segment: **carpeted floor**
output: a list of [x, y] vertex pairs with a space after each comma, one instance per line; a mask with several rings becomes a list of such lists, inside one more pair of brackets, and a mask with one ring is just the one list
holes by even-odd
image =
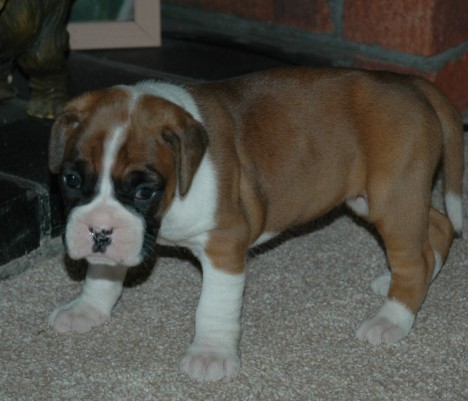
[[[243, 335], [240, 346], [242, 365], [240, 374], [233, 381], [208, 384], [195, 383], [179, 372], [178, 366], [193, 333], [194, 315], [201, 283], [200, 271], [189, 259], [181, 257], [161, 257], [148, 278], [141, 283], [126, 288], [110, 323], [85, 334], [56, 334], [46, 326], [48, 315], [56, 305], [70, 299], [80, 291], [79, 274], [66, 272], [62, 256], [38, 257], [34, 267], [9, 280], [0, 282], [0, 401], [47, 400], [132, 400], [229, 400], [317, 400], [460, 401], [468, 399], [468, 234], [454, 242], [448, 261], [431, 288], [410, 335], [397, 345], [375, 347], [354, 339], [355, 328], [381, 305], [382, 299], [372, 293], [369, 284], [372, 279], [386, 271], [384, 253], [372, 233], [345, 213], [338, 213], [307, 233], [284, 241], [267, 251], [258, 253], [250, 258], [242, 321]], [[440, 204], [440, 182], [435, 189], [435, 202]], [[53, 243], [48, 245], [58, 251], [60, 245]]]

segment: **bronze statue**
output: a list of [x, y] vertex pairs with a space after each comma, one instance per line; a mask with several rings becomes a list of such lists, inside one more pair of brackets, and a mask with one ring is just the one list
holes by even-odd
[[16, 96], [16, 91], [12, 84], [11, 71], [17, 64], [28, 78], [31, 95], [26, 113], [39, 118], [53, 119], [62, 108], [68, 97], [69, 75], [68, 68], [66, 64], [66, 54], [68, 50], [68, 40], [69, 36], [66, 30], [66, 26], [71, 0], [0, 0], [0, 101]]

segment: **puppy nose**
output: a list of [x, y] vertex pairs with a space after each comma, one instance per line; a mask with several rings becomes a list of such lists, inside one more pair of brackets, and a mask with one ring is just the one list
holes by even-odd
[[105, 253], [107, 247], [111, 244], [112, 240], [111, 236], [113, 232], [113, 228], [103, 227], [89, 227], [89, 233], [92, 237], [94, 242], [92, 249], [94, 253], [100, 252], [101, 253]]

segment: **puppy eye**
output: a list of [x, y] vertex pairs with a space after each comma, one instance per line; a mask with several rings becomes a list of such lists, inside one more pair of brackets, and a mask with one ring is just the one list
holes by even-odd
[[135, 200], [140, 201], [147, 201], [151, 200], [155, 197], [157, 192], [153, 187], [149, 186], [143, 186], [139, 188], [138, 188], [135, 194]]
[[62, 179], [64, 183], [68, 188], [73, 189], [77, 189], [81, 188], [81, 178], [78, 174], [72, 173], [67, 173], [62, 176]]

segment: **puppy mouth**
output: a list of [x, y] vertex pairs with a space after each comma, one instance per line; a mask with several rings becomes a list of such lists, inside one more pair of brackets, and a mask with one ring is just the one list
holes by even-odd
[[99, 264], [104, 265], [115, 266], [119, 265], [120, 266], [132, 267], [141, 264], [144, 260], [142, 253], [134, 256], [130, 256], [124, 259], [118, 259], [111, 257], [113, 256], [108, 256], [104, 253], [97, 252], [97, 253], [88, 254], [80, 259], [85, 259], [88, 263], [93, 264]]
[[88, 263], [92, 264], [107, 265], [112, 266], [123, 265], [123, 263], [119, 263], [112, 259], [104, 256], [95, 255], [91, 255], [84, 258]]

